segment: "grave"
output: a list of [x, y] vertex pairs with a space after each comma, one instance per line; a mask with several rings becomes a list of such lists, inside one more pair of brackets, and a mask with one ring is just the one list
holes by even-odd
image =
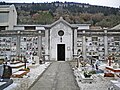
[[25, 59], [23, 60], [15, 60], [12, 62], [10, 62], [10, 66], [11, 66], [13, 71], [12, 76], [14, 78], [21, 78], [25, 75], [30, 71], [27, 67], [27, 59], [24, 57], [26, 56], [22, 57]]
[[[26, 66], [25, 67], [25, 63], [20, 62], [18, 63], [14, 63], [13, 65], [13, 63], [9, 65], [11, 66], [13, 71], [12, 76], [12, 77], [16, 78], [20, 78], [28, 73], [29, 72], [24, 70]], [[25, 72], [22, 72], [23, 71]]]
[[3, 90], [4, 89], [13, 83], [13, 80], [11, 79], [10, 78], [12, 74], [12, 68], [6, 64], [3, 64], [4, 60], [5, 59], [0, 59], [0, 90]]
[[0, 90], [3, 90], [4, 89], [13, 83], [13, 80], [11, 79], [4, 79], [0, 81]]

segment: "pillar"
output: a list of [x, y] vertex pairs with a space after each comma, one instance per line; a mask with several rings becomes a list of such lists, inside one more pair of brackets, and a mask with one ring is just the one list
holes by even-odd
[[74, 29], [74, 55], [77, 55], [77, 29]]
[[49, 50], [48, 52], [49, 48], [48, 50], [49, 46], [49, 30], [45, 30], [45, 60], [48, 60], [49, 58]]
[[108, 45], [107, 34], [107, 30], [104, 30], [105, 35], [104, 38], [104, 45], [105, 51], [104, 54], [105, 52], [105, 57], [109, 56], [108, 55]]
[[[20, 38], [21, 40], [20, 35], [18, 35], [17, 38], [16, 48], [17, 52], [16, 50], [17, 54], [16, 53], [17, 57], [19, 55], [20, 57]], [[18, 31], [18, 33], [19, 33], [19, 32]]]
[[83, 31], [83, 35], [82, 42], [83, 43], [82, 47], [83, 51], [82, 49], [83, 53], [83, 60], [87, 59], [86, 58], [86, 38], [84, 34], [85, 34], [85, 31]]
[[[40, 60], [42, 57], [42, 36], [40, 34], [38, 37], [38, 56]], [[39, 31], [39, 35], [41, 32], [42, 31]]]

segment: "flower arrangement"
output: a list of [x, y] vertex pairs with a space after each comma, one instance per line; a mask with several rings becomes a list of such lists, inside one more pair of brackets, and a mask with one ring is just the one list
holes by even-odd
[[85, 67], [87, 63], [83, 61], [80, 62], [82, 67]]
[[90, 72], [84, 71], [84, 74], [85, 78], [90, 78], [92, 74], [88, 73]]

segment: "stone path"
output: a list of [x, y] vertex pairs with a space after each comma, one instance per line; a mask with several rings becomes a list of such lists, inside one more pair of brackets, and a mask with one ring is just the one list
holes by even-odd
[[79, 90], [79, 88], [76, 81], [75, 80], [74, 75], [73, 77], [73, 73], [71, 69], [69, 64], [67, 63], [69, 62], [53, 62], [50, 66], [45, 72], [41, 78], [33, 85], [34, 86], [29, 89], [32, 90]]

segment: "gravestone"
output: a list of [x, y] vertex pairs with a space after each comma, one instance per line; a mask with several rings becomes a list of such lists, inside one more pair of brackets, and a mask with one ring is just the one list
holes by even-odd
[[2, 79], [10, 79], [11, 75], [12, 75], [12, 68], [11, 67], [7, 65], [3, 65], [4, 70], [3, 71]]
[[37, 56], [32, 56], [34, 57], [33, 62], [34, 60], [37, 65], [39, 64], [39, 57]]
[[4, 65], [0, 64], [0, 78], [2, 78], [3, 72], [4, 68], [3, 70], [3, 66]]
[[4, 59], [0, 59], [0, 78], [2, 78], [4, 67], [3, 69], [3, 65]]

